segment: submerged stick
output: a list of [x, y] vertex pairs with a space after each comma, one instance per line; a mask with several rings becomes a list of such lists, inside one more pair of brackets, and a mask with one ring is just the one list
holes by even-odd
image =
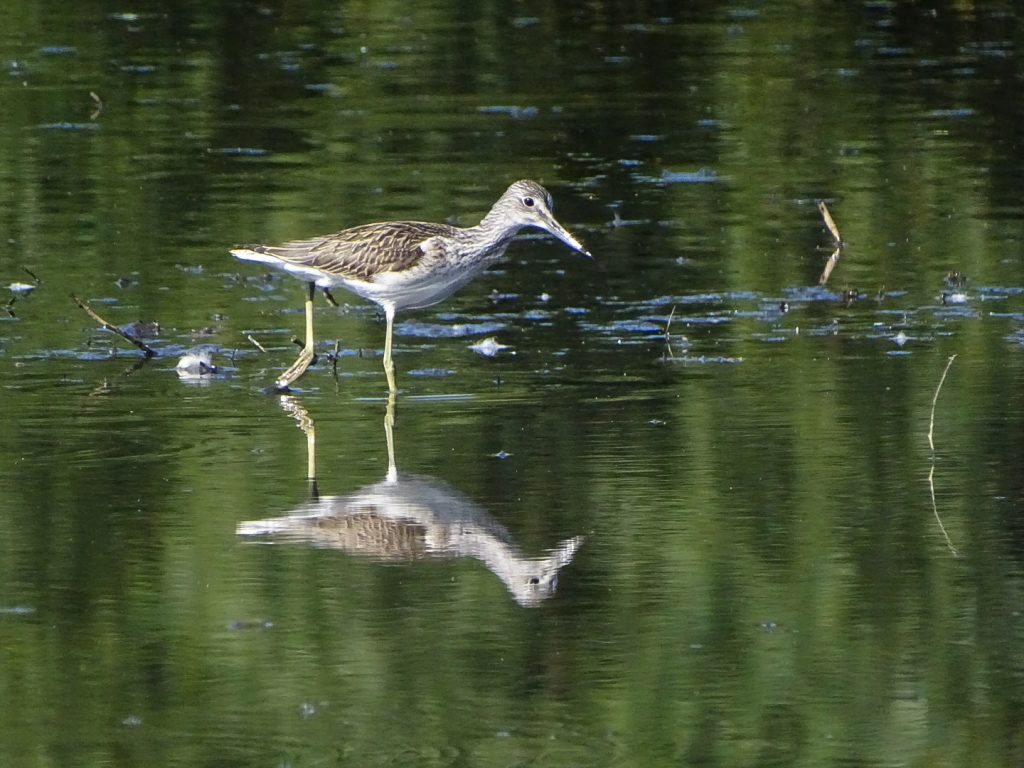
[[98, 94], [90, 90], [89, 95], [93, 102], [94, 108], [90, 116], [90, 120], [96, 120], [102, 112], [104, 108], [104, 103]]
[[837, 247], [841, 247], [843, 242], [838, 229], [831, 215], [825, 202], [821, 199], [817, 205], [818, 209], [821, 214], [826, 227], [827, 227], [833, 238]]
[[936, 389], [932, 401], [929, 427], [928, 434], [928, 440], [931, 451], [935, 452], [933, 437], [935, 417], [935, 413], [938, 397], [952, 363], [958, 355], [954, 354], [948, 358], [947, 363]]
[[954, 546], [946, 530], [938, 512], [933, 479], [935, 467], [934, 460], [930, 469], [928, 478], [933, 515], [946, 542], [948, 548], [954, 556], [958, 558], [959, 554]]
[[247, 334], [246, 337], [253, 345], [263, 353], [266, 354], [267, 350], [261, 345], [259, 341], [254, 338], [252, 334]]
[[928, 434], [929, 445], [932, 452], [932, 462], [928, 478], [933, 515], [943, 535], [947, 545], [954, 557], [959, 556], [945, 528], [938, 511], [934, 487], [935, 451], [933, 438], [936, 406], [938, 397], [949, 370], [957, 355], [955, 354], [948, 358], [946, 366], [934, 393], [932, 402]]
[[676, 305], [674, 304], [667, 319], [664, 334], [666, 349], [670, 358], [674, 358], [674, 354], [671, 345], [670, 329], [676, 309]]
[[826, 204], [823, 200], [819, 200], [817, 206], [826, 227], [829, 231], [834, 240], [835, 248], [826, 264], [818, 282], [821, 287], [825, 285], [838, 262], [844, 243], [842, 239], [837, 226], [830, 213]]
[[842, 248], [838, 245], [830, 256], [820, 277], [818, 283], [820, 286], [824, 286], [827, 282], [839, 259]]
[[99, 315], [87, 304], [72, 294], [71, 297], [73, 301], [95, 321], [107, 330], [120, 336], [131, 343], [143, 352], [146, 358], [157, 357], [157, 352], [152, 348], [140, 339], [111, 324]]
[[332, 364], [332, 370], [334, 378], [337, 380], [338, 376], [338, 371], [337, 371], [340, 352], [340, 340], [336, 340], [335, 343], [333, 352], [329, 354], [329, 358]]

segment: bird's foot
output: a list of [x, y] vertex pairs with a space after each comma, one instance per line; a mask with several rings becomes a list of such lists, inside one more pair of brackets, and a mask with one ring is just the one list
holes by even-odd
[[316, 355], [311, 347], [304, 347], [296, 361], [279, 377], [275, 383], [275, 387], [280, 391], [288, 391], [291, 385], [303, 375], [312, 364], [316, 362]]

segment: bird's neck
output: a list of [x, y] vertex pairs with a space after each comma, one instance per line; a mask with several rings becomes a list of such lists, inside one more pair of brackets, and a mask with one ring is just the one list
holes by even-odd
[[524, 226], [520, 223], [512, 220], [499, 209], [499, 206], [495, 206], [487, 213], [475, 229], [490, 233], [502, 233], [505, 237], [510, 238], [514, 236]]
[[479, 224], [462, 230], [464, 242], [468, 248], [483, 258], [490, 257], [496, 258], [502, 254], [509, 243], [522, 228], [520, 224], [510, 221], [505, 217], [496, 213], [492, 210]]

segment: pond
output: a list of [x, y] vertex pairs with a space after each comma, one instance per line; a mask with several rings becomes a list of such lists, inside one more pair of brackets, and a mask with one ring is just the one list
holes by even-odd
[[[703, 766], [891, 765], [1022, 766], [1024, 758], [1024, 169], [1015, 85], [1021, 80], [1020, 23], [1010, 4], [630, 3], [234, 3], [44, 6], [15, 0], [0, 10], [3, 51], [0, 187], [5, 312], [0, 313], [0, 761], [3, 766], [237, 765]], [[500, 263], [435, 307], [398, 313], [393, 337], [398, 393], [389, 400], [382, 362], [386, 324], [378, 307], [340, 289], [314, 300], [317, 362], [286, 394], [273, 389], [304, 333], [302, 281], [228, 253], [242, 243], [277, 244], [392, 218], [476, 225], [509, 183], [534, 178], [552, 194], [555, 215], [595, 257], [589, 261], [538, 230], [524, 230]], [[178, 360], [196, 350], [210, 357], [200, 376], [178, 373]], [[100, 320], [151, 346], [149, 358]]]

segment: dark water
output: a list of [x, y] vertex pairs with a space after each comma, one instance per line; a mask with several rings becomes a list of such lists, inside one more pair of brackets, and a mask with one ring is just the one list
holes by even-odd
[[[1024, 247], [1020, 24], [1014, 4], [653, 3], [303, 3], [43, 4], [13, 1], [0, 8], [0, 283], [14, 287], [0, 324], [0, 765], [473, 766], [863, 765], [1018, 766], [1024, 764]], [[389, 459], [381, 352], [384, 329], [374, 307], [340, 294], [341, 309], [316, 304], [321, 358], [292, 399], [262, 392], [294, 358], [302, 324], [300, 284], [227, 255], [238, 242], [278, 242], [390, 217], [475, 223], [511, 180], [536, 177], [553, 192], [557, 215], [597, 257], [589, 263], [550, 239], [524, 238], [504, 263], [440, 306], [398, 317], [395, 354], [399, 386]], [[74, 306], [72, 292], [114, 324], [147, 323], [157, 356], [149, 362]], [[825, 199], [847, 244], [826, 286], [816, 285], [833, 245], [815, 205]], [[176, 360], [203, 344], [221, 372], [197, 382], [178, 379]], [[508, 347], [489, 357], [470, 348], [490, 338]]]

